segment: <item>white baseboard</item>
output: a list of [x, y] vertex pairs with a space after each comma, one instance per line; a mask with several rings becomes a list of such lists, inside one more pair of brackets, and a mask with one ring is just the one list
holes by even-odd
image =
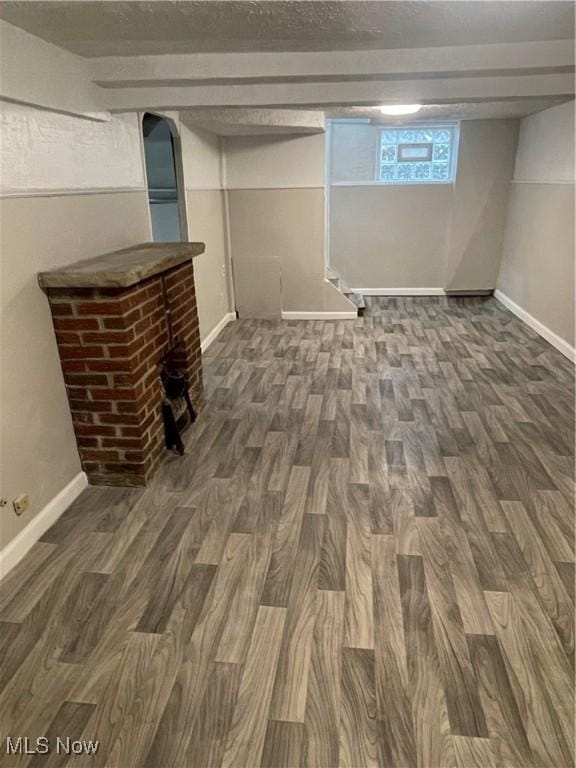
[[419, 287], [415, 288], [351, 288], [353, 292], [363, 295], [372, 296], [438, 296], [445, 295], [445, 290], [442, 288], [434, 288]]
[[357, 319], [358, 315], [357, 311], [327, 311], [323, 312], [303, 311], [282, 311], [281, 314], [282, 319], [291, 320], [332, 320]]
[[56, 521], [88, 485], [87, 477], [84, 472], [79, 472], [28, 524], [15, 538], [8, 543], [0, 553], [0, 579], [4, 577], [26, 554], [29, 550]]
[[236, 320], [236, 315], [233, 311], [225, 314], [223, 318], [218, 323], [209, 333], [201, 343], [201, 351], [204, 353], [214, 341], [225, 326], [230, 322]]
[[563, 339], [548, 328], [498, 289], [494, 290], [494, 297], [503, 305], [528, 325], [571, 361], [576, 363], [576, 349]]

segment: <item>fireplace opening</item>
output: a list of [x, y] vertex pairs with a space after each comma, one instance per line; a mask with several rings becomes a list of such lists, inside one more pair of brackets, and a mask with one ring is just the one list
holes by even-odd
[[165, 277], [161, 276], [162, 297], [168, 344], [168, 350], [159, 363], [159, 370], [163, 396], [162, 401], [162, 415], [164, 427], [165, 444], [168, 449], [183, 455], [185, 451], [181, 433], [196, 420], [196, 412], [190, 396], [189, 383], [186, 373], [187, 354], [184, 345], [174, 337], [171, 311]]
[[182, 358], [184, 351], [180, 344], [169, 350], [167, 354], [160, 364], [159, 369], [163, 395], [162, 404], [162, 413], [166, 448], [181, 455], [185, 453], [182, 434], [196, 419], [196, 413], [190, 395], [188, 379], [184, 370], [177, 360]]

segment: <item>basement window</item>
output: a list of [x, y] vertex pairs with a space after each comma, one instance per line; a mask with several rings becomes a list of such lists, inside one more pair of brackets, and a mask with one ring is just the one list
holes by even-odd
[[451, 183], [455, 180], [459, 129], [458, 124], [439, 124], [391, 126], [383, 127], [380, 134], [377, 181], [390, 184]]

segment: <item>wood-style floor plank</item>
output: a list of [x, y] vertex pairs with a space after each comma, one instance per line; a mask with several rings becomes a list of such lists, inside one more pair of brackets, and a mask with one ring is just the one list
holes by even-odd
[[349, 461], [345, 459], [331, 459], [330, 474], [326, 507], [326, 518], [320, 565], [319, 588], [327, 590], [345, 590], [346, 582], [347, 509], [347, 497], [349, 473]]
[[269, 720], [266, 735], [261, 762], [261, 768], [292, 768], [300, 766], [303, 740], [303, 724], [295, 722], [273, 720]]
[[242, 669], [241, 665], [215, 662], [212, 668], [201, 707], [193, 727], [185, 762], [198, 768], [210, 768], [221, 763], [226, 738], [232, 721], [232, 717], [236, 703]]
[[460, 736], [454, 736], [453, 739], [457, 768], [497, 768], [496, 758], [495, 758], [492, 745], [489, 738], [475, 738]]
[[473, 737], [488, 737], [484, 714], [480, 700], [477, 684], [472, 668], [449, 566], [449, 561], [443, 546], [440, 527], [437, 520], [421, 520], [420, 535], [428, 595], [431, 611], [435, 645], [443, 681], [452, 734]]
[[409, 690], [412, 704], [417, 760], [417, 766], [438, 766], [442, 768], [453, 768], [455, 764], [454, 750], [451, 735], [445, 691], [442, 684], [441, 673], [437, 652], [434, 643], [434, 633], [431, 609], [427, 592], [424, 564], [421, 557], [398, 555], [399, 585], [402, 608], [407, 657]]
[[234, 768], [241, 766], [259, 765], [266, 735], [268, 714], [286, 615], [286, 609], [266, 606], [261, 606], [258, 611], [250, 646], [240, 682], [237, 700], [221, 764], [225, 768]]
[[561, 723], [559, 715], [552, 706], [547, 689], [548, 681], [543, 680], [538, 668], [538, 662], [531, 650], [520, 610], [513, 596], [508, 593], [494, 593], [487, 593], [488, 604], [503, 651], [509, 679], [514, 691], [514, 696], [518, 704], [536, 766], [558, 766], [567, 767], [573, 765], [572, 747], [567, 731], [572, 728], [573, 720], [569, 726], [567, 721]]
[[[68, 739], [74, 740], [82, 733], [88, 724], [95, 708], [94, 704], [79, 703], [70, 701], [64, 701], [56, 713], [46, 733], [50, 750], [48, 754], [37, 753], [28, 763], [28, 768], [37, 768], [44, 767], [55, 768], [65, 765], [69, 758], [63, 750], [59, 750], [57, 745], [59, 739], [67, 743]], [[100, 744], [96, 749], [100, 750]]]
[[159, 720], [144, 764], [151, 768], [163, 762], [169, 764], [182, 758], [188, 748], [191, 731], [201, 705], [211, 669], [209, 664], [214, 660], [221, 635], [243, 569], [246, 565], [246, 557], [250, 543], [250, 536], [246, 534], [231, 534], [214, 578], [207, 594], [199, 596], [200, 612], [189, 641], [184, 647], [177, 672], [164, 710]]
[[296, 565], [297, 550], [304, 513], [310, 470], [306, 467], [294, 466], [291, 472], [283, 508], [281, 512], [272, 548], [271, 558], [265, 583], [262, 604], [279, 607], [286, 607], [291, 585], [291, 581]]
[[521, 550], [544, 608], [557, 633], [565, 653], [574, 668], [574, 608], [569, 596], [541, 538], [532, 523], [522, 502], [502, 502], [507, 521]]
[[344, 635], [344, 592], [321, 590], [317, 595], [315, 627], [308, 683], [305, 718], [305, 748], [302, 764], [307, 768], [339, 765], [339, 742], [340, 724], [342, 651]]
[[497, 741], [499, 762], [514, 768], [530, 767], [532, 763], [531, 749], [528, 743], [522, 718], [511, 686], [506, 667], [497, 638], [492, 635], [469, 635], [467, 639], [471, 658], [478, 682], [482, 702], [490, 735]]
[[376, 714], [375, 665], [374, 650], [358, 648], [344, 648], [342, 659], [341, 703], [340, 724], [340, 767], [345, 768], [355, 768], [360, 765], [366, 768], [378, 767], [378, 732]]
[[270, 718], [292, 722], [303, 722], [306, 705], [306, 697], [318, 591], [318, 573], [324, 526], [323, 516], [305, 514], [301, 530], [298, 563], [293, 578], [288, 603], [283, 637], [270, 709]]
[[372, 561], [374, 596], [375, 642], [375, 672], [377, 707], [377, 716], [380, 723], [381, 763], [402, 766], [416, 766], [416, 754], [411, 700], [408, 684], [408, 673], [400, 591], [396, 555], [396, 544], [393, 536], [377, 536], [372, 537]]
[[371, 538], [369, 514], [369, 492], [367, 486], [349, 484], [348, 489], [347, 506], [346, 593], [345, 618], [345, 647], [374, 649], [374, 641], [373, 596], [371, 556]]

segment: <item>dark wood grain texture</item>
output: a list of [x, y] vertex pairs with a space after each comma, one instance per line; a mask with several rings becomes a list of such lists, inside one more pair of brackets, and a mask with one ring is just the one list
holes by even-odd
[[563, 357], [492, 299], [367, 298], [366, 316], [356, 321], [283, 321], [247, 319], [228, 325], [204, 356], [207, 405], [186, 435], [186, 455], [166, 457], [148, 489], [88, 488], [0, 584], [0, 745], [7, 736], [99, 739], [99, 753], [65, 762], [61, 755], [0, 755], [0, 766], [78, 765], [84, 768], [259, 768], [568, 768], [574, 764], [574, 369]]

